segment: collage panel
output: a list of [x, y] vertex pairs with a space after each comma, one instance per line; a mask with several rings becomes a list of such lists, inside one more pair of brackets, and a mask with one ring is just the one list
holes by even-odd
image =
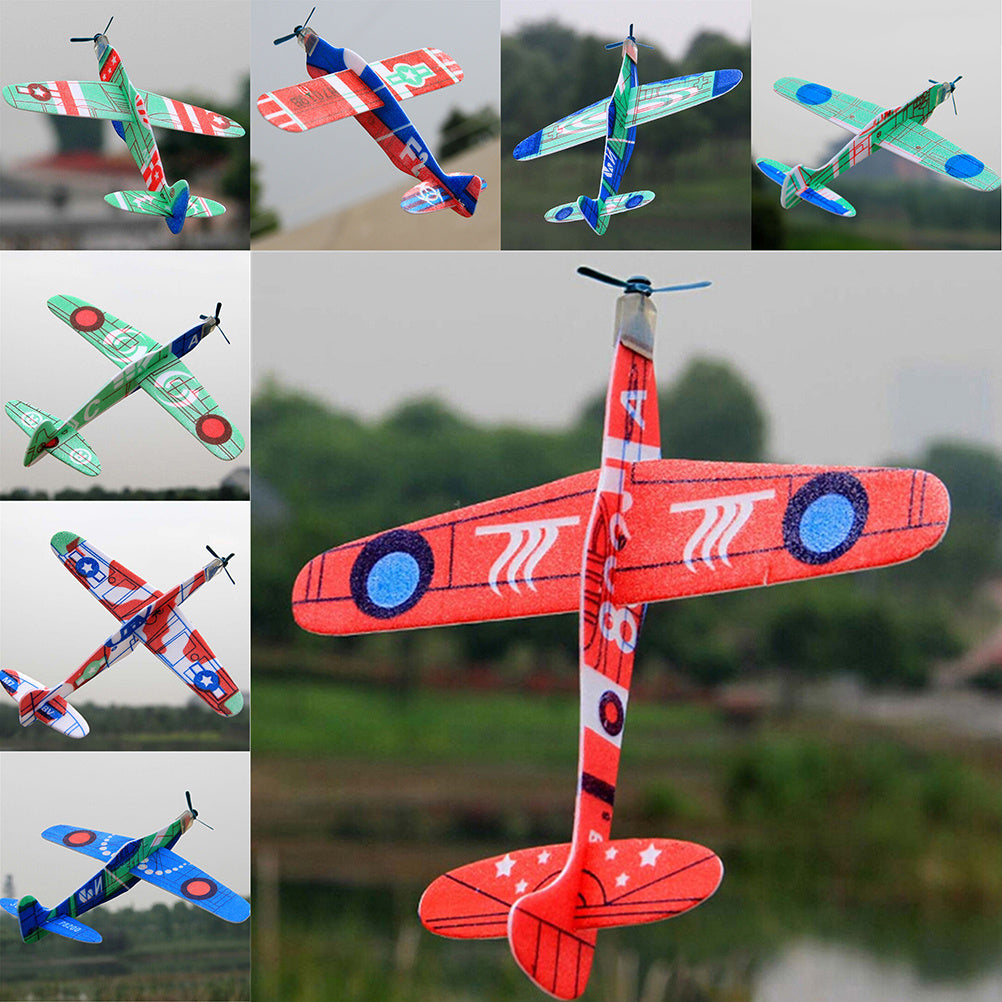
[[[930, 850], [945, 867], [956, 849], [972, 866], [948, 880], [954, 894], [980, 893], [997, 872], [988, 831], [997, 779], [980, 755], [999, 740], [996, 697], [953, 678], [960, 655], [992, 637], [995, 560], [983, 540], [984, 497], [997, 495], [1001, 371], [989, 323], [1000, 307], [997, 255], [507, 253], [464, 260], [467, 280], [442, 301], [434, 276], [459, 258], [382, 254], [381, 278], [394, 298], [359, 294], [367, 263], [350, 255], [264, 255], [254, 314], [265, 325], [282, 318], [300, 333], [299, 351], [256, 351], [253, 643], [255, 669], [254, 816], [263, 930], [255, 990], [306, 998], [316, 985], [366, 984], [358, 995], [474, 998], [613, 997], [629, 982], [643, 990], [765, 999], [836, 998], [851, 976], [867, 998], [977, 999], [996, 988], [997, 903], [912, 920], [938, 892], [922, 877]], [[568, 961], [572, 974], [530, 965], [513, 931], [522, 897], [568, 883], [574, 857], [591, 875], [578, 886], [594, 925], [544, 912], [557, 943], [591, 943], [593, 965]], [[619, 480], [585, 472], [623, 457], [627, 440], [632, 478], [608, 524], [621, 548], [590, 567], [592, 588], [612, 575], [619, 605], [577, 618], [581, 573], [596, 541], [585, 533], [597, 481], [607, 502]], [[614, 372], [604, 389], [613, 331], [635, 342], [650, 329], [652, 304], [659, 314], [653, 352], [660, 394], [647, 361]], [[283, 300], [291, 280], [324, 285], [344, 306], [336, 343], [319, 299]], [[618, 659], [615, 678], [578, 667], [578, 644], [599, 633]], [[666, 926], [593, 931], [658, 918], [679, 893], [698, 908]], [[699, 881], [679, 884], [655, 866], [674, 860]], [[623, 424], [602, 431], [603, 398]], [[640, 892], [647, 876], [663, 890], [656, 905]], [[957, 968], [930, 964], [929, 954], [960, 956]], [[663, 461], [653, 457], [657, 396]], [[948, 774], [943, 808], [926, 800]], [[758, 585], [840, 574], [763, 591]], [[568, 856], [572, 829], [585, 856]]]
[[[129, 755], [114, 752], [46, 754], [5, 751], [0, 758], [0, 841], [4, 845], [3, 914], [0, 926], [0, 960], [5, 998], [65, 998], [68, 984], [80, 998], [249, 999], [250, 945], [249, 905], [250, 879], [249, 755], [242, 753], [149, 752]], [[18, 937], [18, 920], [26, 931], [27, 942]]]
[[1002, 11], [996, 5], [962, 0], [946, 11], [935, 3], [912, 4], [906, 14], [893, 4], [854, 0], [840, 6], [838, 17], [821, 24], [793, 0], [756, 0], [752, 66], [756, 82], [752, 111], [752, 139], [756, 166], [753, 182], [753, 248], [801, 250], [999, 250], [1002, 221], [999, 175], [1002, 165]]
[[[309, 13], [281, 0], [252, 0], [252, 88], [256, 103], [252, 148], [260, 211], [251, 224], [255, 250], [497, 250], [500, 224], [498, 9], [497, 0], [428, 0], [419, 5], [401, 0], [374, 3], [363, 0], [321, 0]], [[342, 120], [354, 117], [368, 136]], [[406, 175], [398, 178], [389, 165]]]
[[132, 0], [115, 13], [93, 0], [6, 0], [0, 7], [0, 58], [3, 68], [3, 152], [0, 157], [5, 182], [0, 204], [0, 229], [3, 249], [247, 249], [249, 242], [250, 192], [248, 76], [249, 12], [246, 4], [224, 0], [174, 0], [168, 5], [146, 0]]

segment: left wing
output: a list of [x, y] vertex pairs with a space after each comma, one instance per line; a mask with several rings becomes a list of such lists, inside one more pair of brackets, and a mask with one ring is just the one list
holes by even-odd
[[138, 91], [145, 104], [150, 124], [155, 127], [219, 137], [235, 138], [245, 135], [245, 130], [240, 125], [219, 113], [150, 92]]
[[134, 115], [132, 105], [123, 91], [116, 83], [92, 81], [71, 81], [59, 80], [10, 85], [3, 87], [3, 97], [7, 103], [17, 109], [56, 115], [87, 117], [124, 122], [132, 122]]
[[222, 460], [234, 460], [242, 451], [245, 444], [242, 434], [232, 424], [205, 388], [179, 359], [140, 381], [142, 388], [211, 453]]
[[257, 100], [257, 106], [261, 115], [274, 126], [290, 132], [301, 132], [345, 118], [382, 107], [384, 102], [351, 70], [342, 71], [315, 78], [306, 82], [263, 94]]
[[608, 124], [608, 109], [610, 98], [606, 97], [547, 126], [521, 141], [514, 149], [513, 156], [515, 160], [527, 160], [554, 153], [606, 135]]
[[[616, 554], [616, 598], [624, 605], [751, 587], [890, 564], [911, 559], [940, 541], [949, 520], [949, 499], [942, 482], [922, 471], [872, 468], [843, 468], [652, 459], [627, 464], [630, 538]], [[299, 626], [317, 633], [347, 634], [577, 611], [584, 537], [599, 472], [592, 471], [340, 546], [314, 558], [300, 572], [293, 588], [292, 609]]]
[[917, 122], [905, 121], [880, 140], [878, 146], [929, 169], [979, 190], [990, 191], [1000, 187], [1000, 177], [977, 158]]
[[728, 69], [696, 74], [645, 85], [639, 89], [630, 125], [639, 125], [690, 108], [721, 96], [735, 87], [743, 79], [740, 70]]
[[859, 133], [871, 121], [886, 110], [880, 106], [820, 84], [794, 77], [784, 77], [774, 83], [774, 90], [780, 95], [813, 113], [855, 134]]
[[53, 551], [72, 576], [118, 619], [123, 622], [132, 618], [146, 606], [162, 596], [161, 592], [150, 589], [141, 577], [105, 555], [82, 537], [70, 531], [62, 531], [55, 534], [50, 541]]
[[171, 850], [159, 847], [145, 861], [129, 871], [134, 875], [230, 922], [237, 923], [245, 921], [250, 916], [250, 905], [246, 900]]
[[47, 300], [47, 306], [54, 315], [81, 335], [107, 358], [122, 368], [151, 351], [158, 349], [162, 346], [147, 334], [94, 305], [74, 296], [58, 295]]
[[126, 837], [100, 831], [62, 824], [51, 827], [42, 832], [42, 837], [46, 840], [69, 848], [107, 864], [121, 848], [132, 840]]

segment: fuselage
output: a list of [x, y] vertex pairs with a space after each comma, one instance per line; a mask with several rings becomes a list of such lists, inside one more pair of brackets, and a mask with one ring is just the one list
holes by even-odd
[[[130, 871], [140, 866], [158, 848], [171, 849], [194, 822], [194, 813], [186, 809], [179, 817], [162, 829], [140, 839], [131, 840], [121, 847], [103, 868], [75, 892], [49, 912], [48, 919], [60, 916], [77, 917], [131, 889], [140, 878]], [[64, 838], [69, 846], [84, 844], [83, 840], [96, 838], [95, 833], [82, 829], [67, 834]], [[75, 843], [66, 840], [77, 839]]]
[[623, 59], [618, 80], [609, 103], [607, 117], [607, 131], [600, 188], [596, 200], [602, 202], [617, 194], [635, 145], [636, 127], [628, 124], [633, 120], [638, 93], [637, 48], [635, 40], [629, 37], [623, 41], [622, 52]]
[[33, 465], [68, 435], [74, 433], [141, 387], [142, 381], [170, 367], [199, 344], [216, 325], [209, 320], [191, 328], [168, 344], [146, 354], [123, 368], [74, 414], [63, 422], [42, 450], [27, 465]]
[[[449, 189], [448, 176], [436, 161], [429, 147], [401, 107], [394, 93], [361, 56], [349, 49], [332, 46], [308, 27], [298, 34], [298, 40], [306, 52], [308, 73], [314, 78], [349, 69], [383, 102], [382, 107], [357, 113], [354, 117], [383, 150], [395, 167], [421, 181], [436, 181]], [[455, 196], [471, 214], [475, 210], [476, 200], [464, 193]]]

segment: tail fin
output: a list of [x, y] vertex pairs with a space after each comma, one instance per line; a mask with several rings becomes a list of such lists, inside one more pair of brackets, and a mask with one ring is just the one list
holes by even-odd
[[783, 208], [791, 208], [803, 200], [835, 215], [850, 217], [856, 215], [856, 210], [848, 201], [829, 188], [811, 184], [821, 171], [798, 165], [791, 167], [774, 160], [762, 159], [756, 161], [756, 165], [764, 175], [782, 187], [780, 202]]
[[651, 922], [675, 916], [700, 904], [718, 888], [723, 872], [721, 861], [712, 851], [693, 843], [664, 839], [627, 839], [589, 843], [580, 868], [565, 871], [571, 848], [569, 843], [519, 850], [463, 866], [440, 877], [427, 888], [418, 907], [421, 921], [431, 932], [455, 938], [507, 938], [517, 963], [540, 988], [559, 998], [575, 998], [585, 990], [598, 928]]
[[16, 902], [12, 899], [1, 899], [0, 904], [8, 913], [16, 914], [19, 921], [21, 936], [24, 942], [37, 942], [50, 932], [61, 936], [79, 941], [97, 943], [102, 941], [102, 937], [96, 931], [74, 919], [64, 915], [57, 915], [41, 906], [34, 897], [29, 895]]
[[583, 218], [597, 235], [602, 235], [608, 228], [609, 216], [603, 212], [604, 205], [598, 201], [585, 196], [580, 196], [577, 200], [577, 207]]
[[[656, 197], [653, 192], [647, 190], [619, 194], [601, 203], [588, 199], [585, 200], [596, 205], [596, 218], [607, 217], [642, 207], [650, 203]], [[552, 222], [571, 222], [585, 219], [592, 225], [579, 206], [580, 200], [552, 208], [545, 215], [545, 220]], [[605, 228], [609, 224], [606, 219]]]
[[401, 207], [412, 214], [426, 213], [449, 207], [459, 215], [468, 218], [474, 214], [481, 190], [487, 186], [483, 179], [476, 175], [462, 174], [447, 174], [447, 186], [437, 182], [425, 181], [408, 190], [401, 201]]
[[5, 405], [5, 412], [31, 440], [24, 456], [24, 466], [31, 466], [46, 455], [50, 455], [87, 476], [97, 476], [102, 466], [90, 446], [79, 433], [73, 431], [57, 436], [63, 424], [59, 419], [24, 401], [12, 400]]
[[130, 212], [164, 217], [168, 227], [173, 234], [180, 232], [186, 218], [222, 215], [226, 210], [222, 204], [190, 193], [187, 181], [181, 180], [163, 192], [135, 191], [122, 190], [105, 195], [105, 201], [117, 208]]

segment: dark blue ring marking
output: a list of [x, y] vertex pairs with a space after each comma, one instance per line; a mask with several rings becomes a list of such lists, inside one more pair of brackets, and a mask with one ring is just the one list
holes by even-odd
[[621, 700], [615, 692], [608, 690], [602, 694], [599, 704], [599, 720], [604, 731], [611, 737], [616, 737], [622, 732], [625, 721], [625, 714]]
[[962, 179], [977, 177], [984, 169], [984, 164], [972, 155], [965, 153], [959, 153], [949, 158], [944, 164], [944, 168], [949, 175]]
[[[205, 900], [214, 896], [218, 893], [218, 885], [210, 878], [205, 875], [191, 878], [181, 885], [181, 893], [191, 900]], [[205, 885], [205, 889], [192, 890], [192, 885]]]
[[429, 587], [434, 569], [434, 558], [431, 548], [423, 536], [411, 530], [397, 529], [372, 539], [364, 546], [353, 564], [350, 576], [350, 590], [356, 605], [362, 612], [379, 619], [393, 618], [415, 606]]
[[814, 83], [806, 83], [796, 90], [796, 96], [797, 100], [804, 104], [811, 105], [819, 105], [824, 103], [832, 97], [832, 90], [825, 86]]
[[69, 847], [74, 848], [89, 844], [95, 841], [96, 835], [95, 831], [80, 829], [67, 832], [62, 839], [63, 844]]
[[828, 563], [841, 556], [854, 546], [862, 532], [868, 516], [869, 506], [866, 490], [857, 478], [847, 473], [827, 472], [815, 477], [797, 491], [788, 504], [783, 520], [783, 534], [784, 546], [793, 557], [803, 563], [817, 565]]

